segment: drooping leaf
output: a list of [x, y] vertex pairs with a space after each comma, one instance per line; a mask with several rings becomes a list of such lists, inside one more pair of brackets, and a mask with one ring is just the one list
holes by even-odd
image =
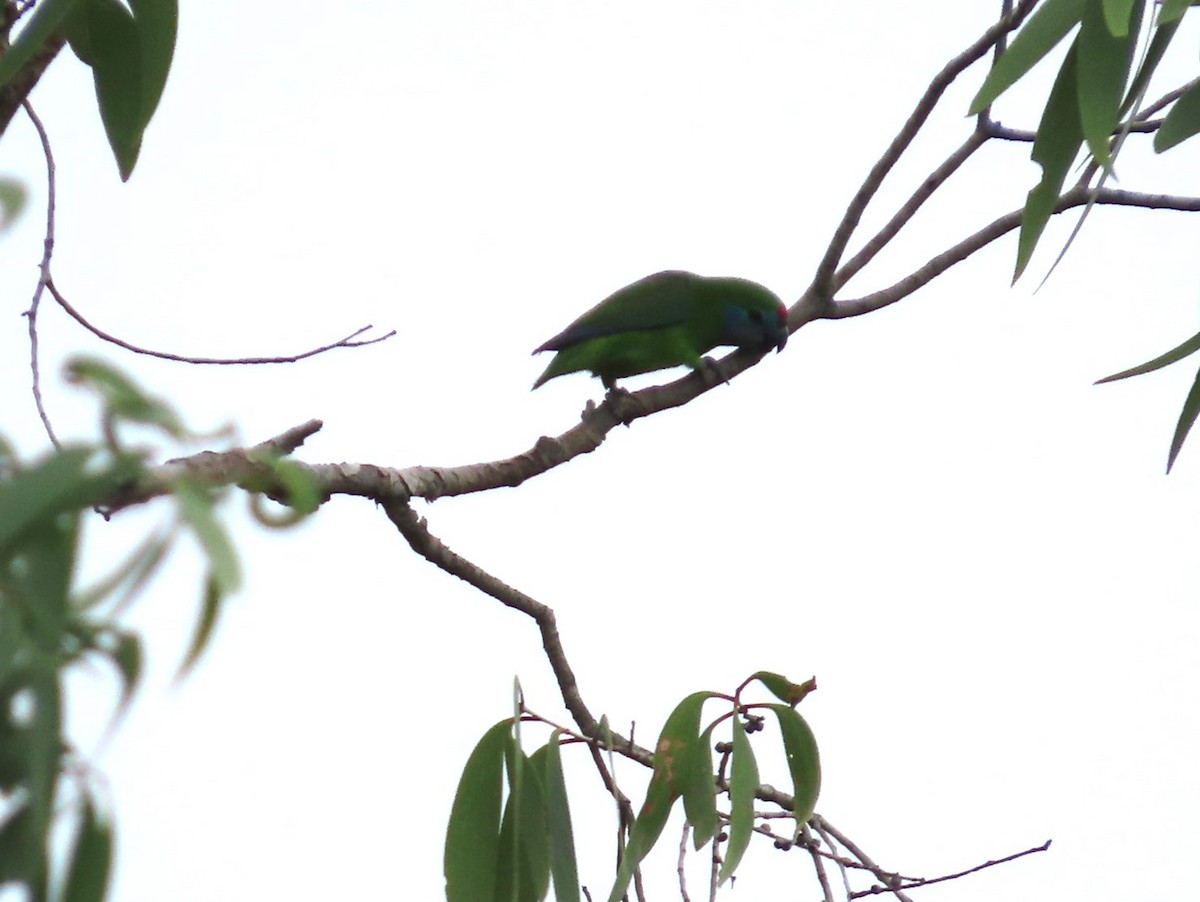
[[1083, 142], [1083, 133], [1079, 117], [1076, 60], [1078, 46], [1076, 42], [1067, 54], [1050, 94], [1039, 125], [1031, 156], [1042, 168], [1042, 179], [1029, 193], [1023, 214], [1018, 243], [1018, 252], [1014, 281], [1020, 278], [1053, 212], [1066, 176]]
[[159, 103], [171, 65], [176, 41], [178, 13], [178, 0], [130, 0], [138, 33], [141, 55], [141, 69], [143, 130], [150, 121]]
[[62, 898], [63, 902], [103, 902], [106, 895], [112, 859], [113, 843], [112, 824], [96, 808], [90, 794], [85, 797], [73, 848], [68, 861], [67, 877]]
[[1124, 115], [1132, 110], [1135, 104], [1139, 103], [1149, 83], [1150, 79], [1164, 55], [1178, 28], [1178, 21], [1170, 24], [1160, 25], [1155, 28], [1150, 44], [1143, 56], [1137, 71], [1132, 80], [1121, 107], [1120, 114]]
[[188, 432], [178, 415], [167, 402], [149, 395], [117, 369], [98, 359], [81, 356], [75, 356], [68, 361], [65, 368], [68, 380], [74, 384], [84, 386], [96, 392], [103, 399], [106, 416], [130, 422], [158, 427], [174, 438], [187, 438]]
[[200, 613], [187, 651], [177, 674], [177, 679], [183, 680], [195, 665], [207, 647], [215, 629], [224, 596], [211, 570], [206, 578]]
[[89, 47], [96, 93], [105, 130], [123, 181], [131, 175], [139, 153], [145, 123], [143, 96], [142, 55], [138, 30], [131, 12], [117, 0], [87, 0]]
[[60, 28], [64, 20], [79, 0], [43, 0], [36, 5], [30, 19], [0, 58], [0, 86], [5, 85], [47, 42]]
[[736, 870], [749, 844], [753, 831], [755, 794], [759, 784], [758, 768], [753, 750], [740, 719], [733, 717], [733, 736], [729, 783], [730, 815], [729, 838], [724, 855], [724, 860], [718, 876], [718, 883], [723, 884]]
[[1193, 0], [1163, 0], [1158, 19], [1159, 24], [1166, 25], [1164, 24], [1173, 23], [1179, 20], [1193, 3]]
[[1108, 9], [1094, 3], [1088, 5], [1084, 13], [1075, 53], [1080, 121], [1088, 147], [1098, 163], [1107, 169], [1111, 166], [1109, 143], [1117, 126], [1119, 109], [1132, 58], [1135, 32], [1131, 31], [1129, 18], [1132, 8], [1127, 10], [1123, 30], [1118, 37], [1111, 32], [1107, 21]]
[[1200, 131], [1200, 83], [1188, 89], [1174, 104], [1155, 135], [1153, 144], [1155, 151], [1161, 153], [1192, 137]]
[[801, 830], [814, 811], [821, 784], [821, 770], [818, 750], [815, 737], [802, 716], [791, 707], [783, 705], [770, 705], [778, 720], [783, 741], [785, 754], [793, 784], [794, 812], [797, 831]]
[[182, 518], [189, 526], [207, 557], [211, 578], [222, 594], [228, 594], [240, 587], [240, 570], [236, 552], [225, 530], [214, 514], [214, 498], [208, 489], [187, 478], [180, 478], [175, 481], [172, 488]]
[[1200, 350], [1200, 332], [1186, 341], [1162, 355], [1147, 362], [1105, 377], [1096, 381], [1097, 385], [1145, 374], [1175, 363]]
[[1089, 0], [1047, 0], [1030, 17], [992, 68], [968, 109], [971, 114], [979, 113], [1028, 72], [1062, 40], [1080, 21]]
[[712, 750], [712, 725], [691, 741], [684, 750], [686, 764], [682, 789], [686, 818], [692, 828], [694, 849], [699, 849], [715, 837], [720, 826], [716, 806], [716, 786]]
[[510, 791], [501, 823], [500, 847], [496, 902], [539, 902], [548, 892], [550, 877], [550, 852], [546, 821], [546, 806], [540, 771], [514, 741], [507, 747], [506, 754], [509, 765]]
[[1122, 37], [1129, 34], [1130, 16], [1136, 0], [1102, 0], [1103, 12], [1105, 24], [1111, 35], [1115, 37]]
[[444, 856], [444, 869], [447, 902], [485, 902], [492, 899], [497, 884], [502, 781], [506, 749], [511, 742], [512, 720], [506, 719], [492, 726], [479, 741], [469, 757], [458, 785], [447, 829]]
[[546, 826], [549, 840], [550, 866], [556, 902], [580, 902], [580, 892], [571, 818], [562, 767], [560, 749], [561, 731], [555, 729], [546, 745], [531, 756], [534, 765], [541, 772], [546, 804]]
[[773, 694], [782, 701], [793, 707], [797, 704], [811, 692], [816, 689], [816, 682], [814, 677], [801, 684], [792, 683], [787, 677], [780, 674], [766, 671], [759, 671], [754, 674], [752, 679], [756, 679]]
[[1167, 471], [1169, 473], [1174, 464], [1191, 429], [1200, 413], [1200, 372], [1199, 370], [1182, 408], [1170, 448], [1168, 460]]

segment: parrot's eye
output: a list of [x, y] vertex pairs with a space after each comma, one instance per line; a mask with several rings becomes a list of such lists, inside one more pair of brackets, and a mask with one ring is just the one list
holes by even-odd
[[749, 312], [750, 319], [755, 323], [761, 325], [764, 320], [763, 313], [756, 309]]

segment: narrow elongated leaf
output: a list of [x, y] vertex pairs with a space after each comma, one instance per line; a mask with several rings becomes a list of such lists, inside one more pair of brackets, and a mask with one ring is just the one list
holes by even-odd
[[685, 751], [686, 761], [685, 780], [682, 786], [684, 804], [687, 821], [692, 827], [694, 848], [699, 849], [715, 837], [719, 827], [719, 819], [716, 806], [716, 785], [712, 749], [712, 725], [690, 742]]
[[770, 705], [778, 720], [783, 741], [785, 754], [793, 784], [794, 814], [798, 833], [814, 811], [821, 784], [821, 771], [818, 751], [815, 737], [802, 716], [791, 707], [782, 705]]
[[1111, 34], [1115, 37], [1121, 37], [1129, 34], [1130, 16], [1136, 0], [1102, 0], [1103, 12], [1105, 24]]
[[1156, 151], [1160, 153], [1175, 146], [1200, 132], [1200, 85], [1192, 85], [1175, 103], [1168, 113], [1154, 138], [1153, 146]]
[[721, 885], [735, 872], [748, 846], [753, 833], [755, 793], [759, 784], [758, 768], [753, 750], [740, 719], [733, 717], [733, 748], [731, 757], [729, 786], [730, 814], [729, 838], [724, 855], [724, 860], [718, 876], [718, 881]]
[[171, 65], [176, 41], [178, 13], [178, 0], [130, 0], [133, 11], [141, 49], [141, 73], [143, 130], [150, 121], [160, 100]]
[[226, 532], [214, 515], [214, 500], [209, 490], [188, 479], [178, 479], [173, 486], [173, 492], [181, 515], [191, 528], [208, 560], [211, 577], [222, 594], [232, 593], [240, 586], [240, 570], [235, 550]]
[[53, 34], [59, 30], [64, 20], [79, 0], [43, 0], [36, 5], [30, 19], [0, 58], [0, 86], [6, 84], [46, 43]]
[[114, 720], [120, 717], [130, 702], [139, 684], [142, 670], [142, 657], [141, 638], [137, 633], [116, 629], [113, 633], [115, 644], [109, 655], [121, 678], [122, 686], [120, 700], [114, 715]]
[[1081, 20], [1088, 0], [1047, 0], [1033, 14], [1016, 35], [1008, 48], [992, 68], [970, 106], [969, 113], [979, 113], [1028, 72], [1062, 40]]
[[1183, 406], [1172, 441], [1168, 459], [1167, 472], [1170, 472], [1186, 439], [1200, 412], [1200, 372], [1199, 370]]
[[66, 365], [67, 378], [74, 384], [86, 387], [96, 392], [103, 399], [106, 415], [122, 420], [158, 427], [174, 438], [185, 438], [189, 433], [174, 410], [168, 403], [145, 392], [119, 370], [100, 360], [82, 356], [70, 358]]
[[81, 816], [69, 862], [64, 892], [62, 898], [63, 902], [103, 902], [106, 895], [112, 859], [113, 835], [110, 822], [98, 812], [90, 795], [86, 795]]
[[187, 676], [202, 655], [212, 637], [219, 616], [223, 595], [216, 580], [210, 572], [206, 578], [200, 613], [189, 646], [177, 675], [180, 680]]
[[539, 902], [548, 892], [550, 877], [550, 852], [546, 821], [546, 806], [540, 769], [533, 764], [514, 741], [507, 747], [506, 754], [509, 763], [510, 791], [501, 825], [498, 884], [495, 899], [499, 902], [511, 899], [515, 902]]
[[1158, 22], [1163, 25], [1176, 22], [1180, 19], [1192, 4], [1194, 0], [1163, 0], [1162, 6], [1158, 18]]
[[145, 124], [142, 79], [141, 50], [138, 30], [132, 15], [124, 5], [114, 0], [87, 0], [89, 47], [96, 93], [105, 130], [123, 181], [129, 178], [138, 157]]
[[1153, 73], [1162, 59], [1178, 28], [1177, 22], [1156, 27], [1149, 46], [1144, 54], [1138, 69], [1131, 83], [1121, 107], [1121, 116], [1131, 111], [1135, 104], [1139, 103]]
[[1052, 89], [1041, 119], [1031, 156], [1042, 168], [1042, 179], [1029, 193], [1023, 214], [1018, 244], [1018, 252], [1014, 281], [1023, 273], [1054, 209], [1067, 173], [1083, 142], [1083, 134], [1079, 114], [1076, 80], [1077, 43], [1069, 51]]
[[1127, 10], [1124, 30], [1117, 36], [1110, 32], [1106, 18], [1108, 11], [1093, 3], [1084, 12], [1076, 53], [1078, 99], [1080, 120], [1086, 142], [1094, 158], [1106, 169], [1111, 168], [1109, 142], [1117, 126], [1119, 109], [1132, 58], [1133, 42]]
[[560, 749], [561, 731], [555, 730], [547, 744], [532, 755], [531, 759], [542, 775], [546, 809], [546, 826], [549, 838], [550, 866], [556, 902], [580, 902], [580, 892], [571, 818], [562, 767]]
[[1110, 375], [1098, 380], [1095, 384], [1102, 384], [1148, 373], [1177, 362], [1200, 350], [1200, 332], [1186, 341], [1162, 355], [1147, 362], [1126, 370]]
[[511, 744], [512, 720], [506, 719], [492, 726], [479, 741], [469, 757], [458, 785], [447, 829], [444, 856], [444, 869], [447, 902], [485, 902], [492, 899], [497, 883], [502, 781], [506, 747]]

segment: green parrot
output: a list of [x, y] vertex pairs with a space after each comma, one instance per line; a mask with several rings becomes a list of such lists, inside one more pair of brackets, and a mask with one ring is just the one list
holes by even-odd
[[716, 346], [735, 346], [764, 352], [772, 347], [782, 351], [788, 339], [786, 307], [777, 295], [761, 285], [739, 278], [705, 277], [682, 271], [664, 271], [638, 280], [612, 294], [532, 353], [553, 350], [557, 352], [534, 385], [535, 389], [556, 376], [587, 370], [601, 379], [607, 389], [614, 388], [616, 379], [683, 365], [696, 369], [703, 367], [703, 356]]

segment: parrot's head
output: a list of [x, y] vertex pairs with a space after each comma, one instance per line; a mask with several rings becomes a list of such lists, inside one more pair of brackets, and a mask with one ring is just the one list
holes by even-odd
[[785, 347], [789, 335], [787, 327], [787, 308], [773, 292], [755, 283], [736, 280], [739, 284], [736, 298], [725, 305], [722, 329], [723, 343], [762, 352], [774, 347], [779, 352]]

